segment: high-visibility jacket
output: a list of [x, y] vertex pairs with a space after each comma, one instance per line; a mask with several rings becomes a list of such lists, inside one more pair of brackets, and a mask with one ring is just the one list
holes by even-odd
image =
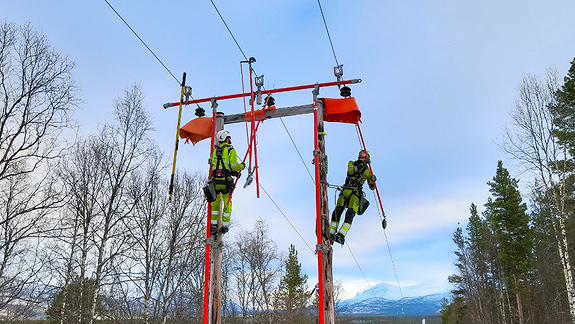
[[[367, 179], [369, 187], [373, 190], [375, 185], [374, 182], [376, 179], [366, 162], [359, 160], [355, 161], [349, 161], [348, 166], [346, 179], [343, 187], [337, 199], [336, 206], [346, 208], [352, 209], [353, 213], [349, 222], [350, 224], [354, 214], [358, 213], [360, 201], [363, 195], [362, 190], [363, 185]], [[337, 209], [333, 211], [338, 214], [335, 218], [339, 223], [339, 216], [344, 209]]]
[[361, 190], [364, 183], [367, 179], [370, 189], [374, 190], [374, 185], [375, 177], [371, 171], [366, 163], [360, 160], [354, 161], [349, 161], [348, 164], [346, 180], [344, 186], [345, 188]]
[[237, 172], [243, 170], [245, 166], [241, 163], [238, 163], [237, 158], [237, 153], [230, 144], [226, 142], [223, 142], [213, 150], [211, 162], [212, 166], [212, 177], [216, 186], [216, 190], [221, 189], [221, 186], [229, 186], [230, 182], [233, 182], [231, 177], [237, 175]]

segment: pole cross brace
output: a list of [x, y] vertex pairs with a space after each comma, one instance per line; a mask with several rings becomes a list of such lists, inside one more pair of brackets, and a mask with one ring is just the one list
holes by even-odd
[[322, 251], [323, 252], [328, 253], [332, 251], [332, 246], [327, 244], [316, 244], [316, 255], [318, 251]]

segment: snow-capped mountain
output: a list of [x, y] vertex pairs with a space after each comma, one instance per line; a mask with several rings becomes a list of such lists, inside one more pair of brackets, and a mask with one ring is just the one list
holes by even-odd
[[428, 315], [439, 314], [442, 300], [449, 296], [449, 292], [444, 289], [421, 284], [417, 285], [399, 288], [393, 285], [383, 283], [357, 293], [355, 297], [339, 302], [336, 309], [342, 314], [400, 315]]

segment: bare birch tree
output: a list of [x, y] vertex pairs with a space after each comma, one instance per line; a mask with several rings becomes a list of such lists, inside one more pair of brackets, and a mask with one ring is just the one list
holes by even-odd
[[29, 25], [17, 26], [7, 23], [0, 23], [0, 93], [2, 113], [0, 117], [0, 207], [0, 297], [0, 309], [17, 302], [20, 306], [34, 301], [34, 297], [25, 294], [35, 290], [30, 286], [37, 283], [33, 279], [46, 264], [39, 262], [41, 256], [36, 254], [37, 239], [46, 237], [51, 227], [48, 218], [51, 212], [62, 204], [62, 196], [54, 179], [53, 168], [65, 148], [60, 133], [71, 125], [68, 114], [76, 103], [76, 89], [71, 74], [74, 64], [53, 49], [45, 37]]
[[248, 316], [249, 312], [262, 316], [267, 320], [271, 319], [273, 306], [273, 294], [278, 280], [281, 273], [281, 261], [275, 243], [268, 237], [268, 225], [265, 220], [258, 220], [253, 231], [241, 233], [239, 238], [234, 243], [235, 247], [234, 251], [236, 263], [234, 271], [237, 288], [237, 297], [244, 316]]
[[506, 141], [503, 146], [506, 152], [519, 161], [526, 171], [531, 172], [536, 180], [536, 184], [543, 188], [539, 189], [552, 197], [549, 206], [552, 212], [552, 217], [548, 222], [553, 226], [566, 285], [566, 289], [572, 321], [575, 324], [575, 283], [565, 222], [568, 216], [567, 203], [570, 193], [567, 189], [567, 180], [570, 171], [567, 162], [571, 157], [566, 148], [559, 145], [553, 134], [555, 129], [553, 115], [549, 108], [556, 104], [555, 94], [559, 87], [559, 78], [556, 71], [549, 70], [545, 82], [534, 76], [525, 77], [518, 88], [519, 96], [515, 110], [512, 114], [514, 128], [507, 131]]
[[149, 157], [141, 171], [132, 178], [130, 196], [136, 206], [133, 215], [130, 219], [130, 224], [127, 228], [130, 234], [135, 240], [135, 245], [130, 254], [134, 264], [134, 271], [129, 269], [129, 279], [143, 297], [143, 313], [144, 323], [148, 324], [150, 315], [150, 308], [153, 296], [153, 292], [158, 282], [161, 269], [163, 237], [161, 235], [161, 225], [166, 215], [167, 201], [161, 172], [164, 170], [162, 154], [157, 149]]
[[105, 147], [101, 171], [105, 176], [105, 183], [102, 195], [98, 201], [97, 211], [101, 218], [98, 224], [94, 224], [94, 243], [97, 255], [94, 274], [95, 285], [90, 323], [94, 320], [100, 287], [103, 281], [106, 268], [114, 257], [124, 251], [129, 237], [123, 224], [135, 207], [128, 198], [128, 179], [143, 163], [149, 155], [152, 148], [149, 136], [152, 129], [151, 124], [142, 104], [143, 96], [139, 85], [133, 85], [126, 89], [123, 96], [116, 101], [115, 108], [115, 123], [106, 125], [97, 138]]

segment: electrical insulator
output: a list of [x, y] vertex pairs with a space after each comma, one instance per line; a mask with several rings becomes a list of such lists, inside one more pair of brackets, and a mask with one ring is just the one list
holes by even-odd
[[340, 95], [345, 98], [350, 97], [351, 95], [351, 88], [345, 86], [340, 89]]
[[205, 109], [204, 109], [200, 107], [197, 107], [195, 111], [195, 115], [199, 117], [204, 117], [205, 115]]
[[275, 104], [275, 100], [272, 96], [268, 96], [266, 99], [266, 103], [268, 107], [274, 106]]

